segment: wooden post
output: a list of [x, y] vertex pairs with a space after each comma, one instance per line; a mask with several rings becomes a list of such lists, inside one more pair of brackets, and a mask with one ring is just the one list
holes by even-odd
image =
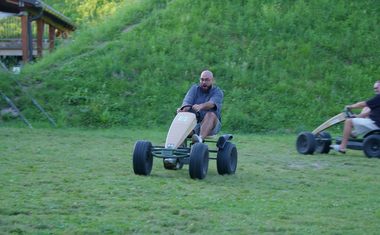
[[22, 55], [24, 65], [28, 60], [28, 15], [22, 15], [21, 18], [22, 37]]
[[55, 32], [55, 27], [51, 25], [49, 25], [49, 50], [51, 53], [54, 49]]
[[40, 58], [42, 58], [43, 40], [43, 35], [44, 27], [44, 23], [42, 19], [37, 19], [37, 56]]

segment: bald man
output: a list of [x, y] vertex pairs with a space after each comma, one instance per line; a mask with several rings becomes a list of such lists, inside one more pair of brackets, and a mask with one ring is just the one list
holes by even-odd
[[[215, 135], [219, 133], [221, 126], [221, 120], [220, 113], [222, 105], [223, 99], [223, 94], [222, 90], [218, 87], [213, 85], [215, 79], [212, 72], [208, 70], [206, 70], [201, 73], [201, 75], [199, 79], [200, 83], [192, 86], [187, 93], [184, 99], [181, 107], [185, 105], [192, 105], [192, 109], [197, 112], [200, 112], [201, 116], [201, 120], [191, 132], [188, 137], [192, 137], [192, 142], [203, 142], [206, 136], [211, 135]], [[172, 165], [174, 165], [176, 160], [174, 157], [169, 159], [165, 159], [165, 163]], [[176, 113], [189, 111], [190, 107], [188, 107], [181, 110], [178, 108]]]

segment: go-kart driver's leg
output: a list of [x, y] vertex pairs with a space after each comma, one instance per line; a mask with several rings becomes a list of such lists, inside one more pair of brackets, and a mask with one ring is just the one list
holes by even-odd
[[365, 133], [371, 130], [378, 129], [379, 127], [375, 125], [371, 119], [361, 118], [360, 117], [355, 119], [351, 118], [350, 118], [345, 121], [342, 140], [340, 144], [341, 145], [331, 145], [330, 148], [342, 153], [345, 153], [347, 146], [348, 141], [351, 134], [352, 129], [355, 128], [358, 132], [358, 134]]
[[345, 123], [343, 133], [342, 142], [341, 140], [339, 151], [343, 153], [345, 153], [346, 152], [347, 144], [349, 138], [351, 134], [351, 132], [353, 128], [353, 120], [354, 119], [350, 118], [345, 121]]
[[[192, 138], [193, 139], [193, 143], [196, 142], [204, 141], [204, 140], [214, 128], [216, 128], [218, 121], [216, 114], [213, 112], [208, 112], [205, 116], [202, 121], [201, 127], [199, 129], [199, 135], [196, 135], [194, 129], [188, 136], [188, 138]], [[216, 134], [218, 133], [213, 133]]]
[[208, 112], [205, 116], [202, 122], [202, 125], [201, 125], [199, 137], [203, 138], [202, 139], [202, 141], [207, 137], [211, 130], [213, 130], [217, 124], [218, 120], [216, 114], [213, 112]]
[[[369, 117], [371, 109], [368, 107], [364, 107], [359, 115], [354, 115], [354, 117], [367, 118]], [[357, 138], [358, 136], [355, 131], [356, 130], [352, 131], [350, 137]]]

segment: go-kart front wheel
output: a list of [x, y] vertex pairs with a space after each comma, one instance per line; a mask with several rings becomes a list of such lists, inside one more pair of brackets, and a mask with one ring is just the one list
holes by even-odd
[[153, 155], [151, 154], [151, 150], [152, 146], [151, 142], [144, 140], [139, 140], [141, 141], [137, 141], [134, 147], [133, 156], [133, 165], [134, 173], [138, 175], [148, 175], [151, 173], [153, 162]]
[[220, 175], [229, 174], [234, 174], [236, 170], [238, 157], [236, 146], [234, 144], [230, 142], [226, 142], [224, 147], [222, 148], [224, 149], [219, 149], [217, 155], [217, 162], [216, 160], [217, 166], [217, 170]]
[[204, 179], [206, 176], [208, 170], [209, 158], [209, 154], [208, 147], [206, 144], [202, 143], [195, 143], [192, 147], [190, 152], [189, 173], [190, 177], [193, 179]]
[[316, 140], [314, 135], [310, 132], [302, 132], [298, 135], [296, 143], [296, 147], [299, 153], [304, 154], [313, 154], [316, 148]]
[[369, 158], [374, 158], [372, 157], [379, 158], [380, 158], [380, 135], [378, 134], [373, 134], [367, 137], [366, 137], [363, 143], [363, 148], [365, 155]]
[[[316, 142], [316, 148], [315, 152], [325, 154], [329, 153], [330, 149], [331, 141], [331, 136], [329, 133], [329, 132], [322, 131], [317, 134], [316, 137], [318, 139]], [[326, 139], [327, 140], [322, 140], [322, 139]]]

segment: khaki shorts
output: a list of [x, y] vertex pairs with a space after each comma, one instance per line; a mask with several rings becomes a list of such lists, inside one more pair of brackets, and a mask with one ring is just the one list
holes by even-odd
[[376, 122], [368, 118], [353, 118], [353, 124], [355, 131], [355, 132], [357, 135], [369, 132], [370, 131], [375, 129], [379, 129], [379, 127], [374, 123]]
[[[212, 129], [208, 135], [209, 136], [215, 135], [218, 134], [221, 128], [221, 126], [222, 126], [220, 121], [218, 119], [218, 122], [214, 128]], [[201, 122], [197, 124], [194, 129], [195, 134], [199, 135], [200, 131], [200, 128], [202, 124], [202, 122]]]

